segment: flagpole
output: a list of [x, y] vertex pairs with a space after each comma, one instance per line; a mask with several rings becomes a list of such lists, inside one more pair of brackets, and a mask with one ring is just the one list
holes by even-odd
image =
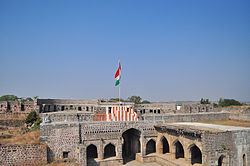
[[120, 104], [120, 83], [119, 85], [119, 106]]
[[[121, 82], [119, 82], [119, 105], [121, 105], [120, 96], [120, 90]], [[121, 78], [121, 68], [120, 70], [120, 80]], [[119, 60], [119, 69], [120, 67], [120, 58]]]

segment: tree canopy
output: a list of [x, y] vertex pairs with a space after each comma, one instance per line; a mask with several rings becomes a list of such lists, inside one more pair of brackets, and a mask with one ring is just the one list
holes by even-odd
[[234, 99], [224, 99], [220, 98], [218, 105], [220, 107], [224, 107], [236, 105], [236, 106], [239, 105], [237, 106], [242, 105], [242, 103]]
[[13, 95], [4, 95], [0, 97], [0, 101], [15, 101], [19, 98], [17, 96]]
[[200, 103], [201, 104], [210, 104], [209, 99], [205, 99], [201, 98]]
[[140, 103], [145, 104], [149, 104], [151, 103], [147, 100], [144, 100]]
[[[129, 96], [127, 100], [125, 100], [121, 98], [120, 101], [123, 102], [131, 102], [137, 104], [147, 104], [151, 103], [147, 100], [143, 100], [142, 102], [142, 98], [139, 96], [131, 96], [130, 98]], [[118, 102], [119, 100], [119, 98], [111, 98], [107, 101], [112, 102]], [[104, 102], [106, 101], [102, 101], [100, 102]]]
[[33, 124], [37, 119], [37, 113], [35, 111], [31, 111], [27, 117], [25, 121], [26, 124]]
[[127, 101], [132, 102], [136, 104], [142, 103], [141, 102], [141, 97], [139, 96], [132, 96], [128, 98]]
[[17, 101], [18, 100], [22, 102], [28, 101], [32, 101], [34, 100], [30, 97], [24, 97], [20, 98], [14, 95], [4, 95], [0, 97], [0, 101]]

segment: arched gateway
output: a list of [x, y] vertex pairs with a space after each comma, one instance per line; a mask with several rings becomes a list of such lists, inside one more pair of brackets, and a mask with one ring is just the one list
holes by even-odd
[[122, 152], [123, 162], [124, 164], [128, 162], [129, 161], [134, 160], [136, 156], [137, 155], [135, 154], [140, 152], [141, 145], [140, 144], [140, 138], [141, 132], [139, 130], [133, 128], [126, 130], [122, 135], [123, 139]]

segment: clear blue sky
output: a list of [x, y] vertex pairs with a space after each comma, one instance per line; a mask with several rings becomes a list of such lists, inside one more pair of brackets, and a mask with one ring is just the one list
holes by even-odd
[[121, 94], [123, 98], [133, 95], [138, 95], [145, 99], [153, 101], [198, 100], [202, 97], [217, 101], [220, 97], [227, 98], [233, 98], [243, 101], [250, 100], [250, 0], [211, 0], [207, 1], [195, 0], [104, 0], [74, 1], [56, 0], [0, 0], [0, 95], [9, 94], [14, 94], [18, 96], [38, 96], [42, 98], [57, 98], [90, 99], [118, 97], [118, 88], [114, 86], [115, 82], [114, 75], [118, 66], [118, 62], [120, 58], [122, 67]]

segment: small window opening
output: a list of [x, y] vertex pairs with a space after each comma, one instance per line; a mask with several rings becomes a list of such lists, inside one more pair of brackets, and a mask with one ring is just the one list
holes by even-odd
[[7, 110], [10, 110], [11, 108], [9, 102], [7, 105]]
[[63, 158], [68, 158], [68, 153], [70, 152], [63, 152]]

